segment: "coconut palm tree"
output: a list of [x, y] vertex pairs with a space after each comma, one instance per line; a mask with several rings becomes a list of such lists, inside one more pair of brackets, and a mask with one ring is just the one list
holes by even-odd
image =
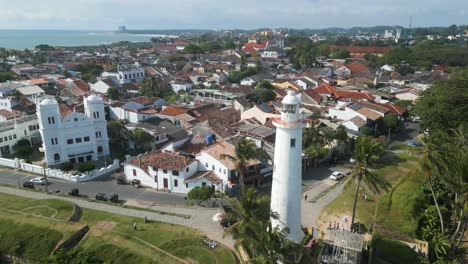
[[436, 144], [434, 138], [426, 136], [422, 140], [422, 147], [420, 165], [421, 169], [424, 174], [432, 195], [434, 203], [438, 213], [440, 222], [441, 232], [444, 233], [444, 223], [442, 214], [434, 191], [432, 182], [434, 177], [441, 176], [444, 169], [444, 162], [443, 156], [439, 148]]
[[353, 176], [357, 182], [354, 201], [353, 206], [352, 215], [351, 226], [353, 226], [355, 219], [355, 213], [357, 205], [357, 200], [360, 187], [362, 182], [374, 193], [379, 193], [381, 189], [387, 190], [391, 185], [382, 177], [372, 172], [371, 168], [376, 162], [380, 157], [384, 150], [383, 144], [377, 140], [371, 137], [364, 136], [357, 138], [354, 150], [354, 155], [355, 163], [353, 171]]
[[244, 179], [246, 175], [247, 169], [247, 165], [248, 161], [256, 159], [265, 159], [269, 157], [264, 150], [257, 148], [256, 144], [252, 141], [246, 138], [242, 138], [236, 145], [235, 150], [235, 155], [233, 156], [228, 154], [224, 154], [220, 155], [220, 159], [227, 159], [232, 161], [235, 165], [236, 170], [239, 174], [240, 185], [242, 190], [244, 189]]

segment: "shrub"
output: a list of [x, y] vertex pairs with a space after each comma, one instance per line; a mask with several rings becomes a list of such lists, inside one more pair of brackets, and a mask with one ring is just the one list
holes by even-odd
[[73, 164], [69, 161], [65, 162], [60, 165], [60, 170], [65, 171], [63, 172], [68, 172], [72, 170], [73, 168]]
[[82, 172], [86, 172], [93, 171], [95, 168], [95, 164], [91, 162], [83, 162], [85, 163], [80, 163], [78, 167], [78, 171], [84, 173]]

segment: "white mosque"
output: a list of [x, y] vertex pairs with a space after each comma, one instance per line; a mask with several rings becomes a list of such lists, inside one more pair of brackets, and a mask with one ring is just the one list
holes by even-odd
[[287, 238], [296, 242], [300, 242], [304, 235], [301, 229], [301, 206], [302, 158], [302, 130], [305, 125], [302, 121], [302, 115], [299, 111], [300, 105], [300, 101], [291, 90], [282, 101], [282, 109], [280, 118], [273, 119], [273, 123], [276, 127], [276, 135], [274, 161], [272, 189], [271, 194], [271, 209], [272, 215], [271, 219], [273, 228], [277, 226], [282, 230], [288, 228], [288, 233]]
[[84, 101], [85, 114], [74, 112], [62, 118], [60, 113], [58, 104], [55, 99], [46, 99], [41, 102], [38, 107], [38, 116], [41, 136], [43, 144], [42, 151], [45, 152], [45, 160], [48, 165], [57, 165], [67, 161], [74, 163], [97, 160], [110, 154], [105, 116], [104, 105], [102, 98], [96, 95], [90, 95]]

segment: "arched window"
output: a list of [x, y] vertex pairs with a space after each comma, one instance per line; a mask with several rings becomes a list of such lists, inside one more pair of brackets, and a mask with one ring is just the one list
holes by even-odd
[[103, 151], [103, 150], [102, 146], [98, 146], [97, 151], [99, 152], [97, 153], [102, 153]]
[[54, 161], [60, 161], [60, 155], [57, 153], [55, 153], [54, 156]]

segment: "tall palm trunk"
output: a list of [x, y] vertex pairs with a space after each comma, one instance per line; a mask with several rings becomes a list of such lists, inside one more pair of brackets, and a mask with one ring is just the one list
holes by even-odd
[[354, 201], [352, 214], [351, 227], [354, 225], [355, 217], [355, 215], [357, 204], [358, 195], [361, 182], [362, 178], [362, 176], [360, 173], [357, 178], [358, 181], [355, 192], [355, 196]]
[[463, 207], [460, 211], [460, 219], [457, 225], [457, 228], [456, 229], [450, 238], [450, 241], [452, 241], [456, 239], [457, 235], [460, 230], [460, 228], [463, 222], [463, 210], [464, 212]]
[[444, 233], [444, 227], [443, 218], [437, 201], [432, 185], [430, 178], [428, 178], [428, 182], [431, 192], [436, 208], [439, 216], [441, 227], [441, 232]]

